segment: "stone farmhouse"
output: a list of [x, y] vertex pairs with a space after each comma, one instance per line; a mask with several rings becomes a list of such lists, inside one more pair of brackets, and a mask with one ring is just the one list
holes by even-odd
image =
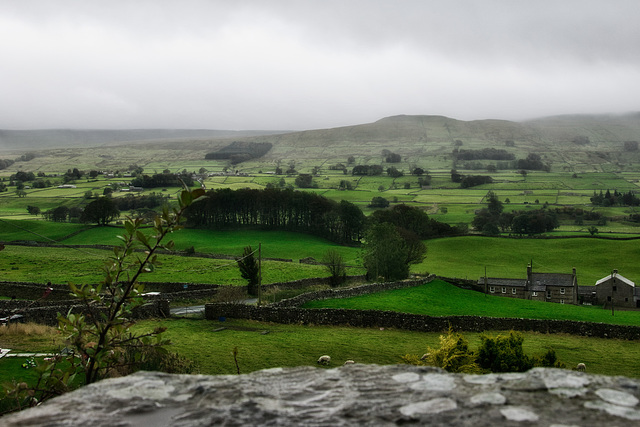
[[578, 304], [578, 293], [579, 289], [577, 281], [576, 269], [574, 268], [572, 273], [534, 273], [531, 265], [527, 265], [527, 271], [526, 278], [520, 279], [497, 278], [483, 277], [479, 279], [478, 284], [483, 287], [485, 293], [515, 298], [544, 301], [565, 304]]
[[601, 305], [610, 308], [612, 303], [614, 307], [627, 308], [640, 308], [640, 288], [636, 287], [634, 282], [619, 274], [617, 270], [613, 270], [611, 274], [597, 281], [595, 286], [579, 286], [579, 302], [586, 304]]

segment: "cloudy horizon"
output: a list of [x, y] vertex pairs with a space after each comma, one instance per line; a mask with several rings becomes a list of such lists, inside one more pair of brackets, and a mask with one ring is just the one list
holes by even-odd
[[371, 122], [387, 116], [403, 114], [442, 115], [462, 120], [492, 119], [523, 120], [562, 114], [622, 113], [640, 111], [640, 28], [635, 21], [640, 7], [632, 0], [505, 1], [329, 0], [323, 2], [303, 0], [241, 0], [227, 1], [185, 0], [92, 1], [0, 0], [0, 53], [4, 59], [0, 72], [0, 129], [91, 128], [109, 129], [158, 128], [297, 130], [327, 128]]

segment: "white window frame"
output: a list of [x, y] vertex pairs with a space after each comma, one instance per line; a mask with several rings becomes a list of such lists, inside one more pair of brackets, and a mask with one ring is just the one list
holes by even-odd
[[495, 293], [495, 288], [494, 286], [490, 286], [489, 290], [491, 294], [492, 293]]
[[512, 288], [512, 294], [514, 294], [514, 296], [517, 292], [516, 288]]
[[566, 300], [562, 299], [560, 301], [561, 305], [562, 304], [566, 303], [564, 301]]
[[502, 287], [501, 292], [501, 293], [505, 294], [506, 292], [506, 287]]
[[539, 296], [538, 295], [537, 291], [532, 291], [532, 296], [537, 297], [535, 296]]
[[560, 288], [560, 294], [564, 295], [565, 293], [565, 288], [563, 287], [564, 288]]

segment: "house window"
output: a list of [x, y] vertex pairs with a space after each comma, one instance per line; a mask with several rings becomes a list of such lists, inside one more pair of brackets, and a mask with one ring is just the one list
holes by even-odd
[[501, 291], [502, 293], [506, 293], [506, 287], [502, 287]]
[[516, 292], [516, 288], [512, 288], [512, 294], [514, 294], [515, 295], [517, 291]]
[[546, 293], [547, 300], [548, 299], [552, 298], [551, 297], [551, 292], [549, 289]]
[[491, 286], [489, 289], [490, 289], [490, 293], [495, 293], [495, 287]]
[[625, 302], [628, 302], [628, 298], [626, 296], [625, 298]]
[[538, 295], [536, 291], [533, 291], [532, 294], [532, 296], [536, 297]]
[[564, 299], [561, 299], [560, 302], [562, 304], [564, 304]]
[[560, 294], [564, 295], [565, 293], [565, 288], [560, 288]]
[[615, 285], [613, 285], [613, 291], [616, 291], [617, 290], [617, 286]]
[[607, 296], [607, 301], [611, 301], [611, 296]]

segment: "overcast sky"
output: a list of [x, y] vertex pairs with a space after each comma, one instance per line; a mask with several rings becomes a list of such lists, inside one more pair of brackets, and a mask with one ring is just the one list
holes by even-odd
[[316, 129], [371, 122], [389, 115], [408, 114], [443, 115], [464, 120], [491, 118], [518, 120], [558, 114], [640, 111], [640, 3], [636, 0], [438, 0], [174, 0], [0, 0], [0, 129], [85, 128]]

